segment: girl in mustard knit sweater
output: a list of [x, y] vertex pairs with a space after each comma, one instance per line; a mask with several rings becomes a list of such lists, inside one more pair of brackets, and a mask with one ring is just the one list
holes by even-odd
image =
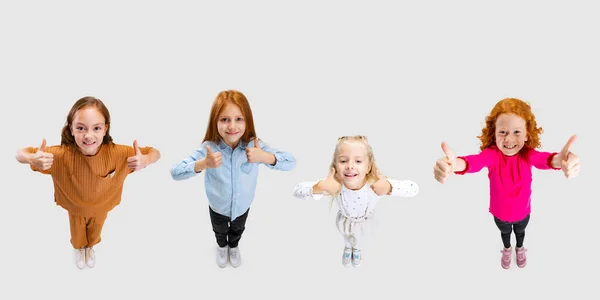
[[47, 147], [44, 139], [40, 147], [27, 147], [18, 151], [16, 158], [20, 163], [29, 164], [32, 170], [51, 175], [54, 183], [54, 196], [56, 204], [68, 211], [71, 235], [71, 243], [75, 250], [76, 267], [83, 269], [86, 265], [91, 268], [95, 266], [95, 255], [93, 247], [101, 241], [101, 231], [108, 212], [120, 203], [123, 185], [128, 174], [138, 171], [155, 162], [160, 158], [160, 152], [151, 147], [138, 147], [136, 140], [132, 146], [114, 144], [110, 135], [110, 114], [101, 100], [91, 97], [83, 97], [75, 103], [68, 114], [65, 126], [62, 131], [61, 145]]

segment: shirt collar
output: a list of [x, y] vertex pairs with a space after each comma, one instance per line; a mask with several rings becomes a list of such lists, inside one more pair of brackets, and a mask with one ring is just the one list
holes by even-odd
[[368, 181], [367, 181], [364, 186], [357, 190], [352, 190], [348, 188], [342, 183], [342, 192], [351, 192], [355, 193], [358, 192], [362, 192], [366, 190], [370, 185]]
[[[231, 151], [233, 150], [230, 146], [225, 143], [222, 138], [219, 141], [219, 143], [217, 145], [220, 150], [224, 150], [228, 149]], [[241, 148], [239, 149], [244, 150], [247, 148], [248, 144], [243, 142], [242, 142], [241, 138], [236, 148]]]

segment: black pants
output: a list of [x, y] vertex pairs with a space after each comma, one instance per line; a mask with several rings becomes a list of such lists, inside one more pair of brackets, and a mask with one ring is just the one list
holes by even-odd
[[494, 217], [495, 222], [497, 226], [501, 232], [501, 237], [505, 248], [510, 248], [511, 246], [510, 240], [511, 236], [511, 232], [514, 230], [516, 238], [517, 247], [522, 247], [524, 242], [525, 234], [525, 229], [527, 226], [531, 215], [527, 215], [523, 220], [516, 222], [506, 222]]
[[214, 211], [209, 207], [209, 211], [213, 230], [215, 234], [216, 240], [219, 247], [224, 247], [228, 245], [230, 248], [234, 248], [238, 246], [239, 241], [245, 229], [245, 225], [249, 211], [249, 209], [243, 214], [237, 218], [232, 222], [231, 221], [230, 217], [219, 214]]

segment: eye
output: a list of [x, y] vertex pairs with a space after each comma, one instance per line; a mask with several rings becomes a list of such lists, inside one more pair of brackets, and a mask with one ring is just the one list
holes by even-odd
[[360, 163], [358, 164], [362, 163], [362, 160], [356, 160], [356, 163]]
[[242, 122], [241, 121], [245, 120], [244, 119], [240, 117], [235, 120]]
[[506, 131], [502, 130], [501, 129], [498, 133], [501, 135], [506, 135]]
[[221, 121], [223, 122], [227, 122], [228, 120], [228, 118], [222, 118]]
[[97, 132], [98, 131], [102, 130], [102, 128], [98, 126], [94, 128]]
[[517, 134], [517, 135], [521, 133], [521, 131], [519, 130], [517, 130], [513, 133]]
[[75, 128], [77, 129], [75, 130], [81, 130], [79, 131], [84, 130], [84, 128], [80, 126], [79, 126]]

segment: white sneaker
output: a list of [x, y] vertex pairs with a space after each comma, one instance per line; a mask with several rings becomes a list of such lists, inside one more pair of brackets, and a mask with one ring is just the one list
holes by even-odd
[[85, 248], [80, 248], [75, 250], [75, 258], [76, 266], [80, 269], [84, 269], [86, 265], [85, 260]]
[[352, 263], [354, 267], [359, 267], [361, 262], [362, 256], [361, 250], [357, 249], [353, 249], [352, 252]]
[[222, 247], [217, 246], [217, 250], [216, 261], [219, 267], [223, 268], [227, 266], [228, 258], [228, 246]]
[[85, 250], [85, 257], [86, 263], [88, 267], [93, 268], [95, 265], [95, 253], [92, 247], [86, 247]]
[[229, 254], [229, 258], [231, 265], [235, 268], [239, 267], [241, 263], [241, 255], [239, 249], [239, 247], [234, 247], [236, 248], [230, 248]]
[[344, 266], [348, 266], [351, 264], [352, 252], [352, 248], [345, 247], [343, 252], [342, 263]]

